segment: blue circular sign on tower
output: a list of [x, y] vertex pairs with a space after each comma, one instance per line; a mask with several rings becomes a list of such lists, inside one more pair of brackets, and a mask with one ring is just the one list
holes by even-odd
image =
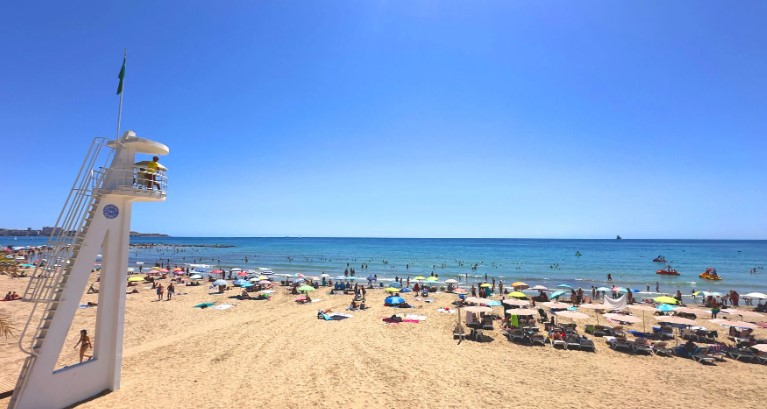
[[119, 210], [118, 207], [112, 204], [109, 204], [103, 208], [103, 212], [104, 216], [108, 219], [112, 219], [116, 218], [119, 214]]

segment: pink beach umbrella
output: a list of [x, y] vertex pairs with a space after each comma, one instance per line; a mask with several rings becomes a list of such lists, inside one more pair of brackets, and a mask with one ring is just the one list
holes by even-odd
[[248, 273], [243, 271], [241, 271], [237, 273], [237, 276], [242, 277], [248, 276]]

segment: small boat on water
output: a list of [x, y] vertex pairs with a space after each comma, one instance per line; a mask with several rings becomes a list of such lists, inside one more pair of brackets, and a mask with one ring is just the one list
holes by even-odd
[[680, 275], [680, 273], [669, 265], [665, 269], [661, 269], [656, 271], [656, 274], [663, 275], [672, 275], [676, 276]]
[[709, 267], [707, 268], [706, 268], [705, 272], [700, 274], [699, 277], [704, 279], [711, 280], [722, 280], [722, 278], [717, 273], [715, 268]]
[[662, 255], [660, 255], [653, 259], [653, 262], [656, 262], [665, 263], [666, 261], [665, 257]]

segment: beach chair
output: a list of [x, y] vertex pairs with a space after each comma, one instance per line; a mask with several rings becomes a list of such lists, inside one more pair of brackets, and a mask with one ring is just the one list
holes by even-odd
[[553, 348], [557, 348], [560, 347], [563, 349], [567, 349], [567, 344], [565, 340], [563, 339], [554, 338], [554, 336], [550, 336], [549, 339]]
[[546, 338], [543, 334], [538, 333], [534, 332], [530, 331], [532, 332], [527, 332], [527, 336], [528, 342], [532, 345], [536, 345], [545, 346]]
[[577, 349], [579, 350], [581, 348], [580, 337], [579, 335], [572, 333], [566, 335], [565, 339], [566, 345], [566, 349]]
[[691, 355], [691, 358], [698, 362], [702, 364], [715, 365], [715, 359], [712, 357], [707, 355], [706, 348], [701, 348], [699, 347], [694, 350]]
[[511, 329], [511, 330], [507, 332], [507, 336], [509, 340], [509, 341], [514, 342], [523, 343], [527, 343], [528, 341], [524, 331], [520, 329]]
[[461, 339], [465, 338], [466, 335], [464, 329], [462, 325], [459, 324], [455, 326], [453, 333], [453, 339]]
[[632, 343], [628, 341], [624, 334], [624, 336], [615, 336], [610, 345], [611, 348], [616, 351], [620, 350], [624, 350], [628, 352], [632, 352], [633, 348]]
[[589, 339], [584, 336], [582, 336], [579, 341], [580, 343], [580, 350], [595, 352], [596, 352], [596, 348], [594, 342], [590, 339]]
[[726, 351], [726, 355], [731, 358], [739, 361], [746, 362], [753, 362], [756, 356], [751, 350], [747, 349], [738, 348], [734, 348]]
[[652, 351], [657, 355], [668, 357], [673, 356], [674, 349], [668, 347], [668, 343], [665, 341], [659, 341], [661, 342], [656, 342], [652, 347]]
[[481, 329], [486, 330], [490, 330], [490, 331], [494, 329], [492, 316], [486, 315], [482, 317], [481, 325]]
[[646, 338], [638, 338], [631, 344], [633, 353], [645, 353], [649, 355], [653, 355], [653, 350], [652, 345], [648, 342]]

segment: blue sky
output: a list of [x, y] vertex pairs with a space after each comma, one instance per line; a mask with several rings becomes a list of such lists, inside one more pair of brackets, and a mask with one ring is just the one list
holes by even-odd
[[767, 239], [767, 114], [767, 4], [762, 2], [658, 1], [437, 2], [413, 1], [43, 2], [0, 5], [0, 53], [0, 126], [5, 154], [1, 166], [6, 194], [0, 214], [0, 227], [35, 228], [54, 223], [92, 137], [114, 136], [118, 99], [115, 94], [123, 48], [129, 48], [122, 127], [169, 145], [172, 154], [161, 160], [170, 170], [169, 197], [166, 203], [142, 203], [134, 205], [133, 230], [185, 236], [298, 236], [475, 237], [645, 238], [698, 238]]

